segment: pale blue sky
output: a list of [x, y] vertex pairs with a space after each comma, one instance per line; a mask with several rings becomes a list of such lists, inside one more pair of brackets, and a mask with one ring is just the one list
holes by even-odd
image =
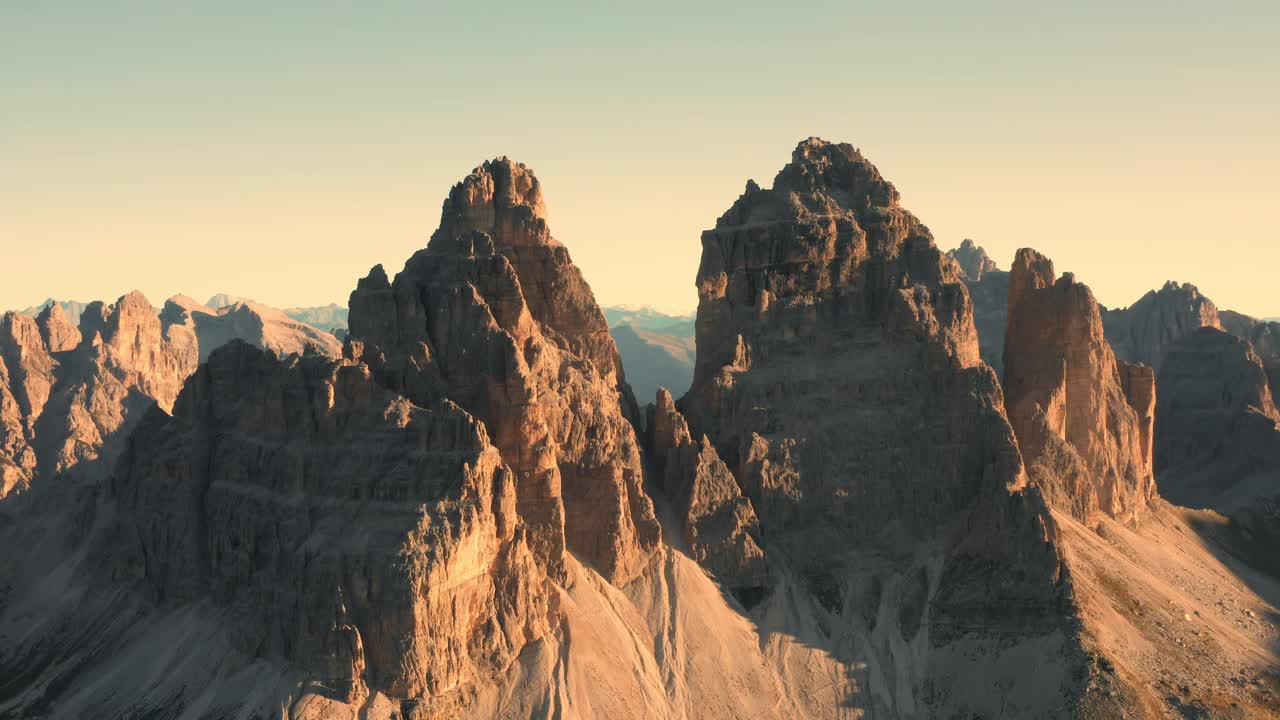
[[553, 234], [568, 245], [602, 301], [691, 310], [700, 236], [751, 178], [768, 185], [796, 142], [810, 135], [852, 142], [877, 163], [944, 248], [972, 236], [1007, 267], [1016, 247], [1031, 244], [1091, 285], [1103, 303], [1123, 305], [1168, 279], [1195, 282], [1221, 305], [1255, 314], [1280, 315], [1280, 232], [1280, 3], [813, 3], [807, 4], [647, 3], [607, 10], [590, 3], [410, 3], [0, 2], [0, 263], [23, 268], [0, 283], [0, 307], [26, 306], [46, 297], [111, 298], [137, 286], [156, 302], [178, 291], [202, 297], [223, 290], [280, 305], [344, 302], [356, 279], [378, 261], [394, 272], [431, 234], [449, 186], [486, 158], [505, 154], [531, 165], [545, 184]]

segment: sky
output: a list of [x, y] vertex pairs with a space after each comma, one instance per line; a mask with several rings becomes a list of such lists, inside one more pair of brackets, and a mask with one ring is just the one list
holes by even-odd
[[341, 303], [374, 263], [395, 272], [435, 229], [447, 189], [484, 160], [505, 154], [532, 167], [543, 183], [552, 234], [569, 247], [602, 304], [648, 305], [673, 313], [693, 310], [701, 235], [753, 179], [767, 187], [798, 141], [813, 135], [861, 147], [946, 249], [972, 237], [1006, 268], [1018, 247], [1034, 246], [1087, 284], [1106, 306], [1124, 306], [1169, 279], [1195, 283], [1223, 308], [1280, 317], [1280, 3], [1163, 1], [803, 3], [644, 2], [611, 8], [604, 3], [261, 2], [0, 1], [0, 308], [21, 308], [46, 299], [112, 299], [136, 287], [158, 304], [169, 295], [226, 292], [281, 306]]

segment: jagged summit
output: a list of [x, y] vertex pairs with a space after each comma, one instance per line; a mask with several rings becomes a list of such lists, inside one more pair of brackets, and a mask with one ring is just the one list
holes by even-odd
[[544, 245], [560, 245], [551, 236], [547, 226], [547, 214], [540, 183], [530, 168], [503, 156], [483, 163], [452, 188], [443, 205], [440, 227], [432, 237], [432, 241], [452, 242], [455, 237], [477, 230], [489, 235], [497, 246]]
[[350, 357], [366, 359], [385, 385], [420, 405], [445, 396], [484, 422], [504, 458], [517, 472], [521, 511], [532, 528], [532, 543], [555, 573], [566, 546], [615, 581], [633, 578], [658, 544], [660, 533], [651, 503], [642, 490], [642, 467], [633, 428], [638, 414], [602, 311], [564, 245], [554, 241], [546, 224], [541, 188], [531, 169], [504, 157], [483, 164], [450, 190], [439, 225], [426, 248], [414, 254], [392, 281], [381, 266], [373, 268], [350, 296]]
[[953, 260], [960, 266], [966, 281], [973, 282], [980, 282], [987, 273], [999, 271], [998, 265], [991, 259], [983, 248], [970, 239], [964, 239], [959, 247], [948, 251], [947, 256]]
[[[744, 194], [717, 221], [717, 228], [771, 220], [776, 217], [838, 214], [844, 211], [867, 211], [874, 207], [898, 209], [899, 193], [859, 151], [847, 143], [832, 143], [812, 136], [799, 143], [792, 154], [792, 160], [775, 176], [772, 188], [763, 191], [754, 181], [748, 181]], [[771, 198], [774, 202], [761, 202], [760, 195]]]

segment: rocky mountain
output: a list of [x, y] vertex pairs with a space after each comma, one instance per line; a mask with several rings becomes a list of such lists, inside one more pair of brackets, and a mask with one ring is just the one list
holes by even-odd
[[1129, 362], [1148, 364], [1158, 370], [1170, 344], [1201, 327], [1222, 328], [1218, 308], [1193, 285], [1169, 281], [1158, 291], [1150, 291], [1135, 303], [1124, 309], [1104, 311], [1102, 316], [1108, 337], [1118, 357]]
[[1155, 462], [1160, 473], [1162, 494], [1173, 502], [1195, 508], [1210, 507], [1232, 513], [1257, 502], [1260, 496], [1280, 496], [1280, 418], [1262, 361], [1247, 340], [1208, 326], [1183, 337], [1171, 347], [1159, 375], [1160, 399], [1157, 408], [1158, 429]]
[[179, 295], [167, 300], [160, 318], [168, 325], [183, 326], [196, 336], [200, 361], [204, 362], [215, 349], [236, 339], [270, 350], [278, 355], [315, 353], [333, 357], [341, 356], [341, 343], [333, 334], [293, 319], [280, 310], [248, 301], [239, 301], [216, 308], [200, 304], [186, 296]]
[[1224, 311], [1219, 315], [1223, 329], [1232, 334], [1250, 342], [1268, 374], [1272, 395], [1280, 398], [1280, 322], [1261, 320], [1230, 311]]
[[[1241, 547], [1202, 530], [1216, 516], [1172, 507], [1150, 492], [1151, 446], [1164, 447], [1152, 371], [1116, 360], [1089, 290], [1030, 250], [1020, 253], [1009, 278], [1008, 397], [985, 362], [961, 263], [946, 257], [877, 169], [851, 146], [807, 139], [766, 190], [753, 183], [702, 237], [694, 383], [679, 402], [660, 389], [642, 419], [607, 321], [565, 247], [551, 236], [542, 185], [531, 169], [503, 157], [480, 165], [449, 191], [436, 232], [393, 278], [376, 266], [350, 294], [350, 335], [339, 356], [268, 350], [210, 335], [257, 311], [249, 302], [217, 309], [175, 297], [159, 316], [140, 295], [89, 310], [77, 329], [55, 308], [38, 318], [6, 315], [0, 333], [0, 477], [17, 487], [33, 462], [38, 481], [0, 501], [0, 545], [25, 551], [0, 554], [0, 717], [568, 718], [1277, 717], [1273, 675], [1280, 582], [1233, 556]], [[1192, 379], [1217, 415], [1265, 405], [1256, 363], [1227, 348], [1210, 379], [1249, 376], [1248, 382], [1219, 389]], [[116, 417], [112, 440], [46, 444], [45, 418]], [[1202, 368], [1171, 351], [1160, 384]], [[1071, 484], [1044, 473], [1070, 456]], [[1233, 533], [1269, 527], [1229, 516]], [[983, 282], [1000, 272], [979, 262]]]
[[994, 370], [998, 378], [1002, 378], [1004, 371], [1004, 344], [1008, 313], [1009, 273], [1000, 270], [983, 248], [966, 238], [959, 248], [948, 251], [947, 257], [956, 262], [960, 269], [972, 302], [981, 358]]
[[1088, 287], [1068, 273], [1057, 276], [1052, 261], [1032, 249], [1019, 249], [1010, 272], [1009, 321], [1006, 335], [1004, 388], [1009, 416], [1033, 481], [1042, 489], [1053, 506], [1065, 508], [1081, 523], [1094, 524], [1100, 514], [1135, 523], [1145, 512], [1153, 494], [1152, 441], [1156, 383], [1153, 368], [1117, 360], [1105, 335], [1099, 307]]
[[38, 476], [50, 478], [76, 471], [96, 478], [106, 473], [123, 446], [125, 438], [150, 407], [171, 408], [183, 382], [198, 364], [194, 346], [181, 330], [164, 327], [146, 298], [135, 291], [109, 306], [97, 301], [85, 306], [78, 329], [70, 323], [60, 304], [49, 305], [34, 319], [20, 313], [7, 313], [0, 320], [0, 464], [4, 467], [4, 491], [27, 490]]
[[[743, 496], [754, 511], [773, 584], [759, 591], [758, 616], [776, 624], [801, 602], [822, 629], [816, 641], [849, 667], [862, 667], [857, 684], [881, 689], [851, 700], [871, 716], [894, 717], [977, 715], [1051, 716], [1106, 702], [1092, 679], [1090, 660], [1073, 627], [1070, 577], [1052, 540], [1054, 528], [1038, 489], [1029, 488], [995, 374], [981, 361], [971, 304], [956, 264], [947, 260], [922, 224], [900, 205], [897, 191], [854, 147], [810, 139], [799, 145], [768, 191], [749, 181], [745, 192], [703, 237], [699, 273], [698, 354], [693, 389], [679, 402], [693, 439], [703, 436], [732, 473], [738, 492], [713, 494], [720, 506], [699, 511], [728, 515]], [[1036, 657], [1044, 670], [1033, 686], [1014, 667], [1022, 655]], [[713, 459], [701, 456], [685, 486], [715, 473]], [[998, 696], [981, 689], [993, 686], [1010, 689]]]
[[446, 396], [483, 421], [517, 475], [520, 511], [530, 525], [534, 550], [557, 571], [565, 548], [575, 552], [613, 581], [633, 578], [653, 553], [660, 535], [651, 503], [642, 488], [643, 472], [632, 423], [638, 411], [625, 381], [619, 356], [599, 307], [568, 252], [549, 232], [540, 183], [528, 169], [505, 158], [483, 165], [453, 188], [445, 203], [441, 223], [426, 249], [414, 255], [391, 283], [380, 265], [360, 282], [350, 301], [351, 338], [361, 357], [367, 357], [380, 381], [419, 405]]

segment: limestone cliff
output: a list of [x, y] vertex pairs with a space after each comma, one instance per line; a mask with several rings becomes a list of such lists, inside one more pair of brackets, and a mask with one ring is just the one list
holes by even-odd
[[139, 585], [153, 602], [171, 606], [208, 602], [235, 612], [234, 641], [241, 652], [290, 663], [336, 700], [360, 704], [372, 693], [427, 699], [491, 678], [506, 668], [525, 645], [548, 631], [549, 596], [516, 512], [515, 476], [492, 445], [483, 425], [446, 399], [422, 408], [376, 385], [363, 364], [292, 355], [284, 360], [240, 342], [215, 352], [182, 392], [171, 418], [156, 410], [136, 433], [106, 490], [106, 509], [113, 521], [104, 533], [102, 560], [113, 582]]
[[1104, 333], [1099, 307], [1088, 287], [1076, 281], [1071, 273], [1057, 277], [1052, 261], [1032, 249], [1019, 249], [1010, 273], [1009, 320], [1005, 344], [1005, 390], [1008, 413], [1033, 481], [1042, 488], [1051, 505], [1064, 508], [1083, 523], [1095, 523], [1099, 512], [1131, 523], [1141, 518], [1154, 491], [1151, 451], [1155, 383], [1152, 368], [1117, 361]]
[[653, 461], [663, 491], [670, 499], [686, 545], [692, 557], [709, 570], [723, 584], [736, 592], [744, 604], [751, 604], [769, 585], [768, 569], [760, 542], [759, 522], [750, 500], [743, 496], [735, 478], [706, 437], [697, 442], [691, 436], [685, 421], [665, 388], [659, 388], [646, 424]]
[[[1037, 490], [1026, 488], [1022, 464], [995, 375], [980, 359], [972, 307], [958, 268], [935, 246], [927, 228], [899, 204], [899, 193], [862, 154], [850, 146], [811, 139], [801, 143], [767, 190], [749, 181], [745, 192], [703, 237], [698, 277], [697, 362], [693, 387], [680, 403], [693, 437], [707, 436], [757, 513], [764, 551], [779, 579], [758, 610], [767, 618], [797, 593], [812, 598], [843, 661], [893, 669], [892, 686], [865, 703], [871, 715], [891, 717], [947, 715], [953, 707], [981, 715], [1001, 710], [976, 694], [945, 658], [967, 656], [970, 669], [999, 684], [1015, 647], [1041, 643], [1067, 672], [1047, 675], [1039, 698], [1024, 695], [1003, 712], [1029, 717], [1055, 714], [1081, 700], [1086, 663], [1069, 629], [1068, 576], [1052, 543], [1053, 527]], [[904, 642], [929, 651], [911, 658], [896, 649]]]
[[379, 265], [361, 282], [350, 298], [350, 348], [368, 360], [381, 383], [420, 405], [448, 397], [486, 424], [495, 445], [516, 473], [520, 512], [530, 522], [534, 550], [555, 569], [566, 546], [614, 581], [624, 582], [640, 572], [661, 539], [651, 500], [643, 492], [643, 470], [632, 422], [639, 419], [607, 326], [594, 297], [565, 248], [549, 233], [540, 183], [530, 169], [505, 158], [485, 163], [453, 188], [444, 204], [440, 226], [425, 249], [412, 256], [392, 283]]

